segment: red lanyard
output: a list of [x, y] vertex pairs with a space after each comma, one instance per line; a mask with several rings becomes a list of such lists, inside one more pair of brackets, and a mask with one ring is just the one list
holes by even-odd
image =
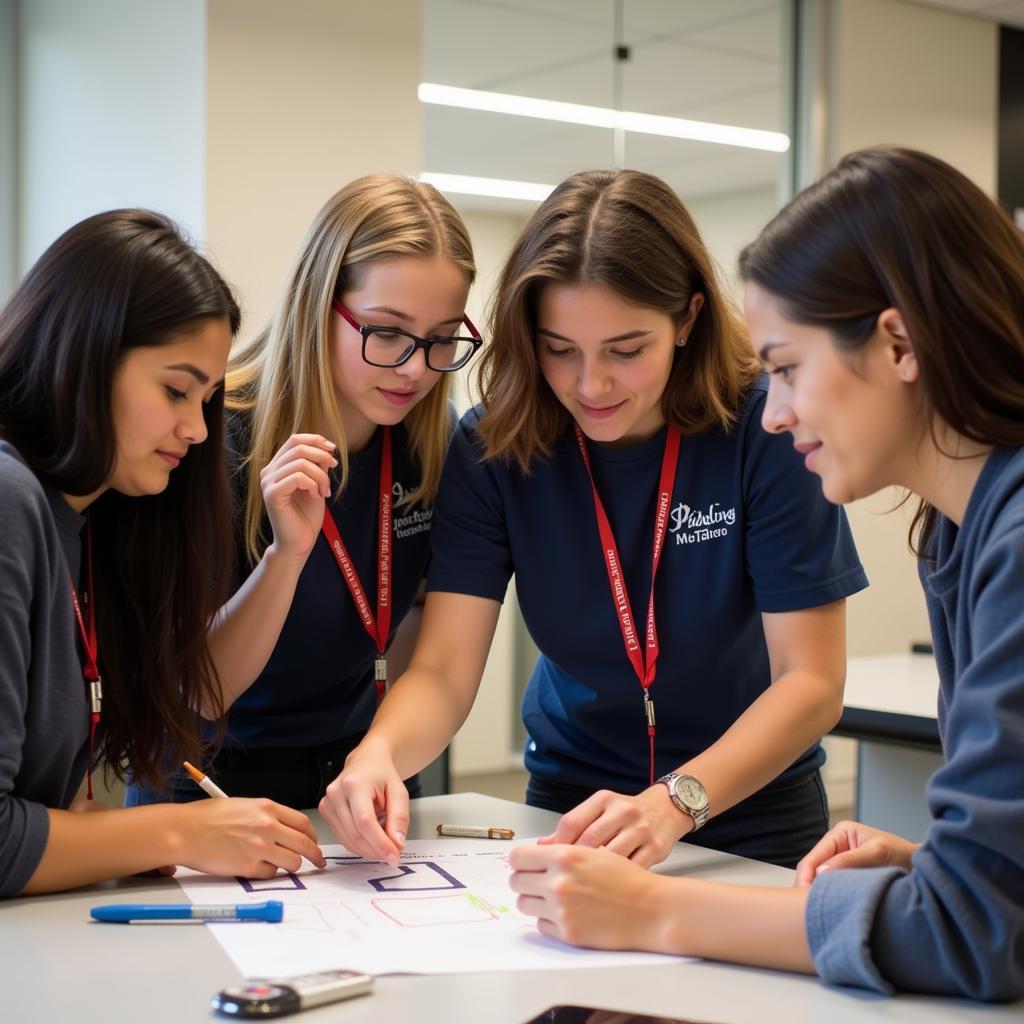
[[[90, 719], [87, 785], [87, 799], [93, 799], [92, 775], [96, 732], [100, 721], [102, 700], [102, 688], [98, 665], [98, 648], [92, 566], [91, 526], [86, 522], [86, 547], [87, 589], [80, 603], [74, 580], [70, 579], [73, 607], [84, 653], [83, 676], [88, 684], [90, 705]], [[84, 615], [82, 608], [83, 603], [85, 607]]]
[[649, 692], [656, 676], [656, 665], [660, 649], [655, 619], [654, 598], [654, 582], [664, 543], [670, 504], [678, 462], [681, 436], [679, 430], [673, 426], [668, 427], [659, 481], [654, 526], [650, 592], [646, 628], [646, 645], [641, 649], [620, 558], [611, 526], [596, 487], [583, 432], [576, 423], [575, 428], [576, 438], [592, 488], [596, 516], [611, 592], [628, 658], [642, 687], [650, 751], [650, 785], [655, 784], [654, 753], [655, 723], [654, 705]]
[[385, 654], [390, 627], [392, 578], [391, 573], [392, 538], [392, 448], [390, 428], [384, 427], [383, 432], [380, 467], [379, 498], [377, 613], [375, 618], [360, 580], [329, 509], [325, 507], [322, 529], [340, 569], [342, 576], [350, 591], [363, 624], [378, 649], [375, 664], [375, 683], [378, 705], [385, 695], [387, 684], [387, 663]]

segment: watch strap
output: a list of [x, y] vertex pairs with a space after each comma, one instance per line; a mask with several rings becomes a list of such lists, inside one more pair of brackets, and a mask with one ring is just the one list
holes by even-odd
[[692, 832], [696, 832], [707, 822], [710, 812], [709, 804], [705, 803], [703, 807], [696, 809], [688, 807], [679, 797], [675, 788], [675, 780], [681, 777], [679, 773], [670, 772], [655, 781], [665, 784], [673, 804], [683, 813], [691, 817], [693, 824]]

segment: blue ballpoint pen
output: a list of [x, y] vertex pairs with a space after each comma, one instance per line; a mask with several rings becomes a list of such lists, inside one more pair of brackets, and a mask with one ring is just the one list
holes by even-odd
[[283, 919], [283, 902], [275, 900], [271, 900], [260, 903], [232, 905], [156, 904], [110, 904], [91, 908], [90, 916], [97, 921], [127, 923], [131, 921], [180, 920], [189, 919], [215, 921], [259, 921], [277, 923]]

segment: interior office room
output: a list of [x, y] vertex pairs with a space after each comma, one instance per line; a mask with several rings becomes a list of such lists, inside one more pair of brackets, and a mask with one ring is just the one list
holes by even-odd
[[[372, 10], [345, 2], [69, 3], [5, 2], [2, 284], [5, 293], [63, 228], [91, 212], [129, 203], [168, 212], [202, 243], [242, 298], [243, 338], [262, 327], [305, 224], [326, 195], [354, 176], [385, 168], [416, 176], [459, 175], [532, 186], [534, 199], [449, 192], [470, 227], [480, 269], [468, 311], [481, 323], [502, 259], [544, 190], [576, 169], [620, 164], [660, 174], [683, 196], [721, 267], [736, 285], [735, 258], [800, 182], [809, 182], [843, 152], [885, 141], [917, 146], [950, 160], [993, 196], [1020, 183], [1019, 115], [1000, 118], [1000, 75], [1010, 78], [1015, 64], [999, 60], [1001, 45], [1012, 54], [1024, 17], [1015, 5], [858, 0], [826, 5], [790, 3], [629, 3], [490, 4], [465, 2], [388, 3]], [[849, 655], [903, 654], [929, 634], [924, 604], [906, 537], [909, 517], [884, 514], [900, 500], [896, 494], [859, 502], [849, 510], [857, 546], [873, 586], [848, 600]], [[522, 730], [517, 705], [534, 655], [511, 594], [502, 617], [479, 700], [451, 748], [451, 784], [511, 795], [522, 790]], [[418, 98], [421, 82], [754, 128], [792, 139], [784, 152], [626, 132], [617, 143], [614, 130], [427, 103]], [[856, 763], [854, 741], [831, 739], [826, 773], [832, 806], [842, 816], [853, 812]], [[795, 66], [796, 30], [805, 39], [802, 65]]]
[[[483, 328], [501, 267], [518, 233], [556, 183], [580, 169], [629, 167], [658, 174], [684, 199], [737, 302], [741, 301], [737, 256], [785, 202], [848, 152], [879, 143], [920, 148], [949, 162], [1024, 222], [1024, 1], [1014, 0], [383, 0], [0, 0], [0, 300], [5, 301], [28, 268], [64, 229], [91, 213], [122, 206], [146, 206], [174, 217], [230, 283], [242, 308], [241, 342], [265, 325], [306, 226], [326, 196], [357, 175], [391, 170], [433, 183], [455, 205], [469, 228], [479, 269], [466, 312]], [[852, 504], [846, 511], [871, 586], [847, 600], [848, 706], [840, 726], [825, 741], [828, 759], [823, 771], [833, 821], [854, 816], [920, 840], [928, 820], [923, 783], [941, 760], [935, 717], [937, 674], [928, 648], [929, 622], [908, 534], [913, 506], [894, 490]], [[518, 612], [514, 579], [505, 598], [477, 702], [431, 779], [429, 793], [476, 793], [521, 802], [526, 784], [520, 702], [537, 652]], [[490, 1020], [487, 989], [469, 983], [461, 996], [435, 985], [424, 998], [480, 1005], [479, 1020]], [[658, 127], [587, 123], [583, 108], [661, 117]], [[733, 1020], [761, 1020], [755, 1002], [775, 996], [758, 981]], [[787, 989], [796, 1020], [815, 1019], [825, 1006]], [[835, 1011], [837, 1021], [887, 1015], [884, 1001]], [[973, 1006], [952, 1011], [949, 1019], [1002, 1019], [1003, 1011]], [[473, 374], [457, 383], [460, 413], [477, 400]], [[530, 108], [531, 100], [577, 105], [559, 115]], [[724, 1019], [722, 1002], [701, 1004], [711, 1020]], [[928, 1002], [907, 1019], [933, 1019]]]

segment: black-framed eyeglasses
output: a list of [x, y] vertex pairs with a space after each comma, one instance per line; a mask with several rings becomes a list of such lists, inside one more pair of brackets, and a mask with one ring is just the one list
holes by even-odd
[[427, 367], [438, 372], [453, 372], [466, 365], [482, 344], [482, 337], [467, 316], [462, 319], [471, 336], [459, 336], [422, 338], [402, 329], [391, 326], [361, 324], [338, 299], [331, 302], [335, 311], [362, 335], [362, 359], [371, 365], [382, 367], [396, 367], [408, 361], [418, 349], [423, 349]]

